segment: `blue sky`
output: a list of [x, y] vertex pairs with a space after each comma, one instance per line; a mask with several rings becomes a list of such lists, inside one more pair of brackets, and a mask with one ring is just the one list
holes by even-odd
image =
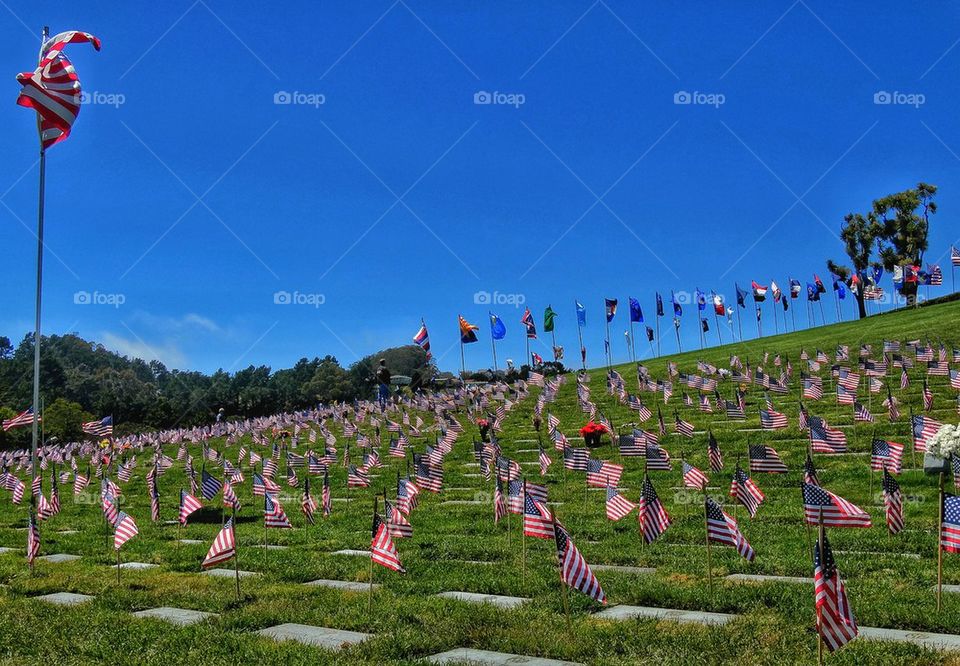
[[[638, 297], [651, 321], [655, 291], [714, 289], [732, 298], [734, 285], [824, 274], [824, 259], [843, 256], [836, 234], [846, 212], [865, 210], [875, 197], [925, 181], [941, 186], [929, 258], [942, 260], [956, 236], [960, 135], [956, 114], [960, 61], [960, 6], [947, 3], [917, 9], [893, 2], [774, 2], [730, 7], [704, 2], [673, 6], [619, 2], [492, 2], [469, 8], [408, 0], [358, 3], [174, 1], [161, 3], [31, 3], [2, 0], [0, 59], [8, 72], [7, 103], [0, 106], [0, 277], [6, 289], [0, 331], [17, 341], [33, 327], [37, 146], [32, 113], [15, 105], [17, 72], [33, 69], [39, 28], [87, 30], [104, 40], [101, 53], [77, 44], [69, 52], [92, 102], [84, 106], [71, 138], [48, 151], [44, 333], [76, 332], [123, 353], [161, 360], [173, 367], [235, 370], [253, 363], [285, 368], [304, 356], [333, 354], [346, 365], [377, 349], [408, 343], [424, 317], [442, 369], [458, 367], [457, 313], [481, 325], [481, 342], [466, 349], [468, 367], [490, 366], [487, 306], [474, 302], [477, 291], [520, 296], [539, 321], [548, 303], [558, 311], [557, 334], [571, 361], [576, 360], [575, 298], [589, 307], [585, 340], [590, 364], [603, 363], [603, 297], [619, 297], [622, 310], [612, 325], [615, 359], [625, 360], [626, 297]], [[521, 308], [503, 303], [493, 308], [508, 324], [498, 357], [522, 360]], [[687, 314], [682, 329], [685, 349], [697, 345], [696, 319]], [[874, 103], [880, 92], [899, 93], [889, 105]], [[691, 104], [674, 103], [681, 92], [699, 93]], [[664, 351], [675, 345], [664, 319]], [[274, 303], [281, 291], [300, 303]]]

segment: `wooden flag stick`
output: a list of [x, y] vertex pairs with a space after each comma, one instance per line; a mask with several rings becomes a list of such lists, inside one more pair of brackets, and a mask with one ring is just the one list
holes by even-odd
[[[561, 587], [561, 591], [568, 634], [572, 633], [572, 629], [567, 589], [567, 585], [563, 578], [562, 563], [560, 560], [560, 554], [557, 552], [557, 558], [558, 574], [560, 578]], [[551, 512], [551, 523], [554, 536], [556, 533], [556, 520], [554, 512]]]
[[526, 540], [525, 541], [524, 519], [526, 496], [526, 481], [524, 478], [523, 483], [523, 498], [522, 496], [523, 506], [521, 516], [521, 525], [520, 525], [522, 549], [522, 580], [521, 584], [522, 588], [525, 588], [525, 556], [526, 550], [525, 546]]
[[[374, 585], [374, 569], [373, 554], [371, 550], [370, 559], [369, 584], [368, 593], [368, 615], [372, 614], [372, 601]], [[376, 519], [378, 508], [378, 500], [377, 496], [374, 496], [373, 503], [373, 508], [374, 522]]]
[[938, 519], [938, 527], [936, 536], [938, 547], [937, 578], [937, 593], [936, 597], [937, 605], [937, 611], [940, 612], [942, 607], [942, 576], [943, 554], [943, 548], [940, 542], [943, 528], [944, 512], [944, 473], [941, 471], [939, 475], [939, 496]]
[[712, 604], [714, 589], [712, 571], [712, 553], [711, 541], [709, 535], [709, 528], [707, 516], [707, 504], [706, 485], [705, 483], [703, 488], [704, 496], [704, 517], [705, 533], [707, 552], [707, 567], [709, 591]]
[[[238, 559], [237, 539], [234, 537], [234, 559], [235, 579], [237, 600], [240, 601], [240, 579]], [[232, 509], [232, 517], [234, 533], [236, 536], [236, 506], [233, 502]]]
[[[823, 509], [820, 507], [818, 522], [818, 542], [816, 547], [820, 552], [821, 567], [824, 563], [823, 545], [824, 541], [825, 531], [823, 520]], [[816, 612], [818, 635], [818, 664], [822, 664], [823, 660], [823, 648], [822, 625], [822, 610], [817, 606]]]
[[115, 547], [117, 559], [117, 583], [120, 584], [121, 580], [121, 564], [120, 549]]

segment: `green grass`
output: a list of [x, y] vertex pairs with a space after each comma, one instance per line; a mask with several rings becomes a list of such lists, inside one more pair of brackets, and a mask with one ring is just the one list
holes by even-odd
[[[796, 426], [796, 392], [772, 399], [790, 418], [790, 429], [771, 434], [738, 430], [759, 425], [755, 407], [762, 394], [750, 388], [747, 423], [729, 422], [720, 414], [709, 420], [724, 453], [728, 468], [712, 477], [713, 494], [725, 496], [736, 455], [746, 456], [746, 443], [763, 441], [775, 447], [792, 470], [789, 475], [756, 475], [768, 498], [753, 521], [740, 509], [741, 527], [758, 554], [749, 564], [729, 549], [713, 548], [715, 591], [709, 594], [700, 499], [679, 488], [681, 443], [689, 461], [706, 471], [706, 434], [682, 441], [671, 435], [662, 440], [676, 462], [674, 471], [650, 473], [675, 522], [659, 542], [642, 548], [634, 515], [616, 524], [605, 519], [602, 490], [586, 490], [583, 474], [562, 471], [557, 451], [548, 481], [556, 510], [589, 563], [657, 567], [656, 575], [642, 576], [597, 572], [611, 603], [738, 613], [740, 619], [720, 629], [651, 621], [603, 622], [590, 617], [599, 607], [571, 591], [572, 629], [567, 630], [552, 543], [527, 539], [525, 577], [521, 576], [521, 548], [515, 516], [510, 538], [504, 524], [494, 526], [491, 505], [443, 506], [443, 499], [489, 498], [491, 486], [462, 463], [472, 462], [471, 425], [446, 462], [444, 495], [426, 494], [412, 517], [415, 538], [397, 541], [406, 577], [378, 568], [374, 578], [383, 585], [368, 613], [368, 596], [302, 586], [315, 578], [368, 581], [369, 560], [330, 555], [331, 550], [368, 547], [372, 492], [394, 484], [396, 462], [387, 457], [374, 488], [350, 492], [352, 503], [334, 502], [334, 515], [305, 530], [295, 491], [282, 501], [297, 529], [269, 531], [270, 543], [289, 545], [289, 550], [265, 552], [253, 547], [263, 539], [260, 505], [250, 494], [250, 475], [241, 490], [240, 567], [263, 575], [242, 581], [243, 598], [236, 602], [233, 580], [199, 576], [199, 564], [220, 525], [219, 512], [207, 511], [183, 530], [183, 537], [204, 541], [195, 547], [175, 543], [177, 527], [151, 523], [144, 477], [146, 454], [132, 481], [124, 486], [124, 508], [136, 518], [141, 533], [123, 548], [122, 559], [157, 563], [160, 568], [144, 572], [125, 571], [118, 586], [112, 549], [97, 504], [75, 502], [69, 488], [63, 488], [64, 512], [43, 526], [43, 554], [66, 552], [84, 556], [78, 563], [39, 563], [31, 574], [22, 557], [26, 508], [0, 504], [0, 545], [18, 548], [21, 553], [0, 555], [0, 659], [16, 664], [343, 663], [405, 663], [460, 646], [599, 664], [639, 663], [811, 663], [816, 657], [811, 584], [734, 585], [721, 577], [736, 572], [808, 577], [812, 574], [798, 486], [806, 444]], [[937, 613], [932, 589], [936, 579], [936, 482], [915, 469], [903, 473], [900, 484], [915, 499], [906, 506], [907, 532], [888, 537], [881, 508], [869, 491], [869, 456], [817, 456], [823, 485], [873, 513], [873, 529], [830, 531], [834, 551], [877, 551], [881, 555], [836, 554], [860, 625], [960, 634], [960, 598], [945, 594], [943, 611]], [[799, 376], [799, 349], [831, 353], [838, 342], [849, 344], [854, 355], [861, 341], [878, 345], [885, 338], [942, 340], [949, 348], [959, 343], [960, 304], [956, 302], [670, 357], [685, 372], [694, 372], [697, 358], [725, 367], [731, 352], [755, 362], [766, 351], [788, 354]], [[374, 639], [337, 654], [295, 644], [279, 644], [253, 635], [256, 630], [286, 621], [374, 633]], [[957, 663], [957, 658], [909, 645], [858, 640], [826, 659], [832, 663]], [[505, 453], [523, 462], [536, 462], [536, 453], [515, 453], [536, 446], [531, 425], [532, 397], [510, 412], [501, 439]], [[219, 613], [220, 618], [185, 628], [133, 618], [131, 612], [158, 606], [175, 606]], [[531, 602], [513, 612], [434, 598], [445, 589], [530, 597]], [[878, 395], [872, 400], [878, 435], [908, 443], [907, 406], [919, 407], [919, 370], [914, 369], [899, 424], [887, 424]], [[551, 409], [571, 437], [583, 424], [571, 376]], [[632, 420], [632, 413], [606, 395], [603, 369], [591, 372], [593, 397], [617, 427]], [[956, 422], [956, 393], [939, 377], [933, 383], [936, 419]], [[54, 607], [30, 598], [58, 590], [95, 595], [93, 603], [73, 608]], [[160, 478], [164, 519], [174, 519], [182, 465]], [[642, 476], [642, 460], [627, 458], [622, 488], [635, 501]], [[828, 395], [810, 410], [842, 425], [853, 421], [848, 407], [839, 412]], [[851, 452], [868, 452], [872, 425], [848, 430]], [[945, 583], [960, 584], [960, 557], [945, 555]], [[344, 470], [338, 465], [331, 474], [335, 498], [346, 497]], [[681, 415], [703, 431], [708, 420], [694, 408], [679, 407]], [[665, 376], [665, 359], [646, 361], [655, 377]], [[608, 443], [592, 455], [617, 461], [617, 454]], [[235, 461], [237, 449], [218, 440], [213, 445]], [[635, 391], [633, 368], [618, 368]], [[665, 416], [669, 422], [681, 391], [678, 387]], [[494, 561], [494, 565], [467, 564], [466, 560]], [[733, 387], [724, 384], [720, 391], [729, 398]], [[535, 480], [538, 468], [524, 466]], [[896, 553], [917, 553], [919, 561]], [[190, 448], [199, 465], [199, 448]]]

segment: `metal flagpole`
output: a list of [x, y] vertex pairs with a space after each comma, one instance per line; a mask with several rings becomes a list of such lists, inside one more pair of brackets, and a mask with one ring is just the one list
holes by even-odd
[[579, 314], [577, 318], [578, 338], [580, 347], [581, 363], [583, 370], [586, 370], [585, 363], [585, 358], [583, 342], [582, 333], [582, 327], [580, 321]]
[[657, 347], [657, 351], [656, 355], [658, 359], [661, 354], [660, 329], [659, 323], [660, 315], [656, 315], [656, 329]]
[[677, 341], [678, 347], [678, 353], [682, 353], [682, 348], [679, 331], [680, 327], [680, 320], [678, 317], [674, 317], [674, 324]]
[[491, 342], [493, 358], [493, 366], [495, 373], [498, 369], [497, 364], [497, 357], [496, 352], [495, 341], [496, 341], [491, 332]]
[[736, 309], [737, 313], [738, 328], [739, 334], [739, 339], [742, 344], [742, 335], [742, 322], [740, 310], [741, 308], [739, 302]]
[[526, 359], [525, 363], [532, 367], [533, 364], [530, 352], [530, 339], [529, 334], [525, 334], [526, 346]]
[[[36, 476], [37, 460], [40, 378], [40, 347], [41, 325], [42, 280], [44, 221], [45, 183], [45, 151], [40, 124], [41, 120], [38, 113], [37, 119], [38, 133], [40, 140], [38, 202], [37, 244], [36, 296], [35, 305], [35, 320], [32, 411], [31, 480]], [[42, 31], [41, 49], [38, 58], [38, 64], [42, 61], [44, 47], [49, 36], [49, 28], [45, 26]]]
[[606, 304], [605, 306], [606, 337], [606, 348], [605, 350], [607, 358], [607, 365], [609, 369], [612, 363], [612, 351], [610, 345], [609, 318], [606, 312]]
[[631, 316], [629, 336], [628, 343], [631, 348], [631, 360], [636, 363], [635, 348], [635, 330], [634, 323]]

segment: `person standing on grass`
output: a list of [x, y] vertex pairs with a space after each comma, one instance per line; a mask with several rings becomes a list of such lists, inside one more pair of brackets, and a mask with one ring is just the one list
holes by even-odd
[[390, 372], [386, 365], [386, 359], [379, 359], [379, 366], [376, 372], [376, 379], [378, 386], [378, 400], [380, 405], [381, 411], [385, 410], [390, 393], [389, 387], [391, 376]]

